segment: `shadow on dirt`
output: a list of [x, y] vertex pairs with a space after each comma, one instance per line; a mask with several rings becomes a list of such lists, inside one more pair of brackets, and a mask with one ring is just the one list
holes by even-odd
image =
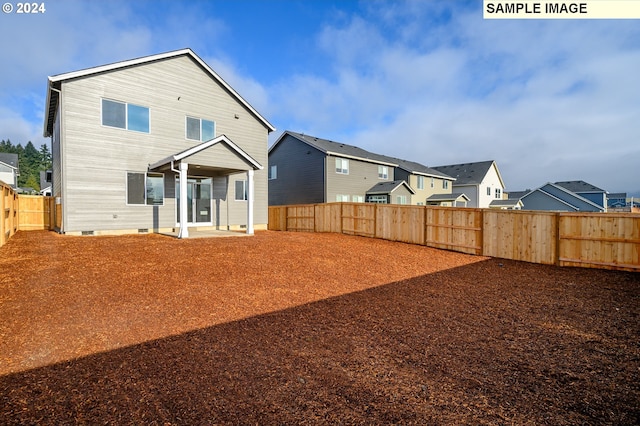
[[32, 370], [0, 377], [0, 422], [4, 424], [114, 423], [215, 424], [410, 424], [505, 424], [530, 422], [536, 424], [636, 424], [640, 422], [640, 297], [640, 274], [560, 268], [493, 259], [355, 293]]

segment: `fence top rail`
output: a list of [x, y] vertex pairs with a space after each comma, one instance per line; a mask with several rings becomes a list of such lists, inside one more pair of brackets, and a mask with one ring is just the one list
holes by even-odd
[[613, 218], [617, 217], [630, 218], [635, 218], [640, 219], [640, 213], [630, 212], [608, 212], [604, 213], [592, 212], [559, 212], [559, 217], [598, 217]]

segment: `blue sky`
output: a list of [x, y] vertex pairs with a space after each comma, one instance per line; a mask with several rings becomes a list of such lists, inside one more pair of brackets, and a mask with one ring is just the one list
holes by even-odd
[[86, 1], [45, 0], [46, 13], [35, 15], [0, 14], [0, 139], [41, 144], [47, 76], [187, 47], [191, 48], [277, 128], [270, 138], [271, 143], [286, 129], [356, 145], [365, 149], [433, 166], [496, 159], [508, 190], [522, 190], [561, 180], [584, 180], [609, 191], [640, 194], [640, 22], [636, 20], [482, 20], [482, 1], [373, 1], [219, 0], [197, 1], [135, 0]]

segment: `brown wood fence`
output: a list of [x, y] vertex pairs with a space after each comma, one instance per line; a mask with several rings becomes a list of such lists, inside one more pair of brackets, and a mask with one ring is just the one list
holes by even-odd
[[0, 182], [0, 247], [4, 245], [18, 230], [48, 230], [53, 229], [55, 220], [54, 197], [33, 196], [17, 194], [13, 188], [1, 181]]
[[14, 189], [0, 180], [0, 247], [4, 245], [12, 235], [13, 236], [18, 229], [18, 194], [13, 190]]
[[640, 271], [640, 215], [629, 213], [569, 213], [481, 209], [426, 206], [407, 206], [357, 203], [330, 203], [324, 204], [269, 207], [269, 230], [316, 232], [334, 232], [399, 241], [473, 254], [545, 264], [636, 271]]

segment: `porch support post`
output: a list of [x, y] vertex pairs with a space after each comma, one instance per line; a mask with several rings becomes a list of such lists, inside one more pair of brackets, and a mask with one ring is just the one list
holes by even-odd
[[252, 235], [254, 234], [254, 169], [247, 170], [247, 224], [246, 233]]
[[179, 165], [180, 196], [180, 215], [179, 219], [180, 223], [180, 228], [178, 238], [188, 238], [189, 236], [187, 222], [187, 209], [188, 211], [187, 203], [188, 199], [187, 192], [187, 179], [188, 163], [182, 162]]

